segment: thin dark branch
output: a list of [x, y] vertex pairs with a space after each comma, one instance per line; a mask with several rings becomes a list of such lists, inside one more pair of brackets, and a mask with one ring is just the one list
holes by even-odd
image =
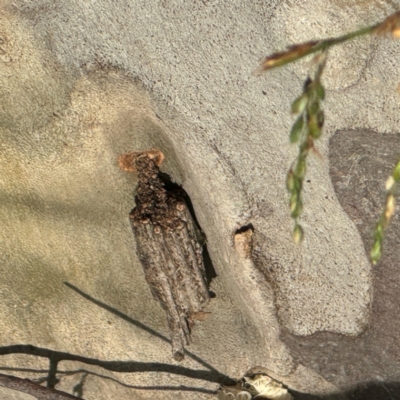
[[4, 387], [28, 394], [35, 397], [38, 400], [79, 400], [79, 398], [64, 392], [59, 391], [54, 389], [44, 387], [36, 384], [27, 379], [23, 379], [11, 376], [0, 374], [0, 386]]

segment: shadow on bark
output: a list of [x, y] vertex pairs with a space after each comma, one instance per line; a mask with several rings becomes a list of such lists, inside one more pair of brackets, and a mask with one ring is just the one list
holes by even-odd
[[[0, 374], [0, 386], [8, 388], [28, 394], [40, 400], [58, 400], [79, 399], [83, 399], [83, 391], [86, 378], [91, 375], [114, 382], [126, 388], [139, 390], [166, 391], [195, 392], [209, 394], [216, 394], [216, 391], [202, 388], [192, 387], [182, 385], [178, 386], [141, 386], [129, 385], [111, 377], [83, 369], [72, 371], [56, 371], [60, 375], [69, 376], [77, 374], [83, 374], [78, 384], [73, 387], [73, 395], [52, 388], [40, 386], [40, 384], [47, 381], [47, 378], [43, 378], [32, 381], [27, 379], [23, 379], [12, 376]], [[39, 370], [17, 369], [9, 368], [7, 370], [37, 372], [48, 372]]]
[[49, 372], [47, 380], [47, 386], [53, 388], [57, 382], [56, 374], [58, 373], [57, 366], [60, 361], [75, 361], [90, 365], [94, 365], [110, 371], [125, 373], [146, 372], [164, 372], [215, 383], [221, 383], [228, 380], [233, 381], [232, 379], [218, 372], [206, 370], [195, 370], [188, 368], [170, 364], [163, 363], [147, 362], [123, 361], [105, 361], [69, 353], [56, 351], [31, 345], [18, 344], [9, 346], [0, 347], [0, 355], [13, 354], [22, 354], [31, 355], [48, 358], [50, 363]]
[[[88, 375], [92, 375], [113, 381], [125, 387], [133, 389], [142, 390], [173, 391], [196, 392], [211, 394], [216, 394], [216, 391], [200, 388], [181, 386], [177, 387], [171, 386], [138, 386], [128, 385], [113, 378], [82, 369], [74, 371], [58, 371], [58, 374], [69, 375], [73, 375], [79, 373], [83, 374], [81, 380], [73, 389], [74, 396], [51, 388], [46, 388], [28, 380], [0, 374], [0, 386], [6, 387], [14, 390], [26, 393], [33, 396], [38, 400], [57, 400], [82, 399], [83, 386], [84, 382]], [[312, 395], [289, 390], [295, 400], [400, 400], [400, 382], [369, 382], [371, 383], [361, 384], [355, 388], [343, 393], [325, 396]], [[20, 371], [27, 371], [40, 372], [35, 370], [21, 369], [14, 369]]]
[[356, 387], [342, 393], [336, 395], [324, 396], [319, 396], [301, 393], [294, 391], [290, 391], [294, 398], [294, 400], [345, 400], [400, 400], [400, 382], [369, 382], [360, 384]]
[[[195, 370], [177, 365], [151, 362], [121, 361], [106, 361], [63, 352], [56, 351], [31, 345], [19, 344], [0, 347], [0, 355], [13, 354], [24, 354], [49, 358], [49, 370], [37, 370], [33, 369], [0, 367], [0, 370], [6, 371], [46, 373], [47, 377], [39, 378], [35, 383], [28, 380], [0, 374], [0, 386], [7, 387], [33, 395], [39, 400], [56, 399], [62, 400], [82, 398], [84, 383], [88, 375], [92, 375], [114, 382], [127, 388], [139, 390], [173, 391], [194, 392], [210, 394], [216, 394], [216, 391], [196, 387], [182, 386], [139, 386], [129, 385], [112, 377], [84, 369], [69, 371], [58, 370], [58, 364], [62, 361], [75, 361], [90, 365], [94, 365], [109, 371], [126, 373], [145, 372], [165, 372], [224, 385], [233, 385], [235, 380], [223, 374], [191, 352], [187, 352], [187, 356], [204, 366], [208, 370]], [[337, 395], [319, 396], [302, 393], [290, 390], [295, 400], [362, 400], [400, 400], [400, 382], [370, 382], [361, 384], [355, 388]], [[169, 343], [169, 339], [149, 327], [85, 293], [70, 283], [64, 281], [65, 285], [86, 299], [130, 323]], [[60, 381], [56, 377], [68, 376], [82, 373], [81, 381], [72, 389], [75, 396], [66, 393], [54, 390], [55, 385]], [[41, 383], [47, 383], [47, 388], [38, 385]]]
[[[65, 285], [86, 299], [92, 302], [98, 306], [110, 312], [128, 322], [159, 338], [168, 343], [170, 343], [170, 339], [161, 334], [142, 323], [132, 318], [112, 307], [100, 301], [85, 293], [75, 286], [68, 282], [64, 282]], [[220, 383], [231, 384], [235, 381], [231, 378], [221, 373], [209, 364], [194, 354], [186, 350], [187, 357], [191, 358], [208, 369], [207, 373], [208, 372], [214, 374], [214, 379], [216, 380], [211, 380], [211, 382], [216, 382]]]
[[[83, 393], [84, 382], [88, 375], [94, 375], [117, 383], [125, 387], [140, 390], [152, 390], [198, 392], [210, 394], [217, 393], [215, 391], [202, 388], [183, 386], [138, 386], [128, 385], [114, 378], [83, 369], [72, 371], [58, 371], [58, 364], [62, 361], [75, 361], [90, 365], [98, 366], [106, 370], [125, 373], [146, 372], [164, 372], [220, 384], [233, 384], [235, 380], [223, 374], [194, 354], [187, 351], [186, 355], [204, 366], [208, 370], [195, 370], [177, 365], [153, 362], [119, 361], [106, 361], [63, 352], [56, 351], [31, 345], [17, 344], [13, 345], [0, 347], [0, 355], [15, 354], [21, 354], [32, 355], [49, 359], [49, 370], [40, 370], [17, 368], [0, 367], [0, 370], [26, 372], [47, 373], [47, 377], [38, 379], [36, 383], [27, 380], [0, 374], [0, 385], [36, 396], [39, 400], [80, 398]], [[100, 301], [95, 299], [68, 282], [64, 282], [65, 285], [86, 299], [130, 323], [163, 340], [170, 344], [169, 339], [149, 327]], [[79, 398], [53, 389], [58, 382], [57, 375], [72, 375], [82, 373], [81, 381], [74, 387], [73, 391]], [[38, 385], [46, 382], [47, 388]]]

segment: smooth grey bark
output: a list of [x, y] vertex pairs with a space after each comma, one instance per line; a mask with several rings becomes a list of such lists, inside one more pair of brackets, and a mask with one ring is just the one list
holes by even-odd
[[[210, 288], [217, 295], [206, 307], [211, 316], [194, 330], [184, 371], [207, 368], [214, 379], [196, 379], [199, 375], [107, 370], [102, 363], [92, 363], [83, 390], [84, 398], [106, 399], [151, 398], [156, 390], [165, 398], [187, 398], [181, 386], [196, 389], [198, 398], [211, 397], [222, 377], [239, 378], [251, 367], [260, 366], [298, 392], [328, 396], [338, 390], [347, 375], [346, 388], [374, 377], [356, 377], [339, 368], [334, 377], [327, 375], [321, 367], [298, 356], [294, 346], [282, 336], [286, 333], [301, 338], [328, 332], [336, 337], [360, 338], [370, 328], [373, 290], [381, 290], [369, 263], [361, 233], [341, 202], [331, 179], [328, 139], [339, 129], [372, 129], [380, 134], [399, 131], [398, 86], [399, 42], [375, 38], [355, 41], [332, 51], [323, 81], [327, 89], [325, 139], [318, 148], [325, 160], [311, 159], [305, 191], [303, 224], [307, 236], [302, 248], [293, 245], [284, 179], [296, 151], [288, 145], [287, 134], [292, 121], [288, 110], [308, 70], [308, 60], [256, 79], [250, 75], [262, 56], [290, 44], [335, 35], [378, 20], [393, 12], [397, 2], [365, 1], [318, 1], [218, 2], [77, 1], [67, 2], [2, 0], [0, 18], [0, 264], [3, 272], [0, 287], [0, 346], [30, 343], [37, 346], [117, 363], [131, 360], [171, 365], [168, 329], [161, 307], [152, 298], [135, 251], [135, 242], [127, 219], [137, 178], [117, 168], [119, 155], [157, 147], [167, 156], [163, 169], [188, 192], [201, 227], [207, 235], [207, 246], [217, 274]], [[26, 378], [45, 377], [48, 365], [27, 354], [1, 356], [3, 366]], [[58, 388], [67, 391], [80, 382], [79, 361], [68, 360], [58, 366], [71, 374], [58, 374]], [[257, 258], [249, 258], [234, 234], [251, 224]], [[384, 380], [399, 377], [396, 364], [390, 364], [378, 375]]]

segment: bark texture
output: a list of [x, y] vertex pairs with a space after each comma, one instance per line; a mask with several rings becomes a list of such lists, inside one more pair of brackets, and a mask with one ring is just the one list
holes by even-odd
[[190, 343], [190, 327], [194, 325], [191, 316], [201, 312], [208, 302], [210, 297], [206, 281], [206, 275], [202, 255], [202, 246], [199, 241], [199, 233], [186, 204], [179, 190], [167, 191], [159, 176], [158, 164], [161, 157], [154, 151], [135, 153], [132, 159], [138, 172], [139, 182], [135, 199], [136, 206], [129, 215], [133, 231], [136, 238], [138, 255], [153, 296], [161, 305], [166, 312], [171, 335], [173, 357], [180, 362], [184, 357], [184, 345]]

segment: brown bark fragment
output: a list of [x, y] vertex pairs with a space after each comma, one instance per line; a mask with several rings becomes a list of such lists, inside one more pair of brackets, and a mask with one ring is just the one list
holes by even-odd
[[38, 400], [76, 400], [80, 398], [51, 388], [47, 388], [39, 385], [27, 379], [23, 379], [11, 376], [0, 374], [0, 386], [4, 387], [28, 394], [32, 396]]
[[159, 166], [163, 159], [157, 150], [151, 150], [147, 152], [133, 153], [120, 158], [120, 164], [127, 170], [137, 170], [139, 181], [135, 199], [136, 207], [130, 212], [130, 220], [137, 243], [138, 256], [142, 264], [147, 282], [155, 299], [159, 302], [166, 312], [171, 335], [173, 356], [178, 360], [182, 360], [184, 356], [184, 345], [190, 343], [190, 331], [189, 322], [190, 316], [202, 311], [208, 302], [210, 298], [206, 281], [205, 269], [202, 256], [202, 246], [199, 242], [196, 226], [188, 209], [184, 199], [178, 191], [166, 191], [159, 175]]

